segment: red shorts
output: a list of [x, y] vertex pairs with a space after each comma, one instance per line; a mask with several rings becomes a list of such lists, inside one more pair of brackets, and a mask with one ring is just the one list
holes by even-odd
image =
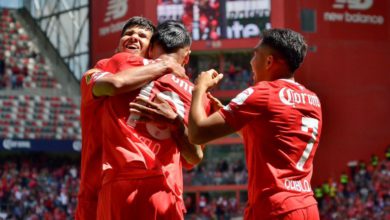
[[99, 196], [97, 216], [97, 220], [113, 220], [134, 219], [161, 220], [184, 219], [183, 214], [183, 205], [165, 184], [164, 176], [156, 176], [139, 179], [121, 180], [116, 180], [103, 185], [100, 192]]
[[78, 202], [75, 214], [75, 219], [78, 220], [96, 219], [97, 201], [98, 200], [87, 200], [78, 198]]
[[277, 217], [277, 220], [298, 220], [296, 219], [305, 220], [320, 220], [319, 213], [317, 205], [313, 205], [305, 208], [295, 210], [281, 215]]

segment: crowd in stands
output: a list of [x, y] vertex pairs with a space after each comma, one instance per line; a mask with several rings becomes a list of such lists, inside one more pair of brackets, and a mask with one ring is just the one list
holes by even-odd
[[[225, 68], [221, 70], [218, 66], [219, 65], [214, 64], [207, 68], [208, 69], [215, 69], [219, 71], [224, 74], [224, 76], [220, 83], [217, 86], [216, 90], [243, 90], [247, 88], [252, 85], [253, 85], [253, 79], [251, 70], [249, 68], [236, 65], [230, 64]], [[199, 71], [197, 68], [189, 66], [186, 70], [189, 76], [193, 82], [195, 81]]]
[[196, 208], [194, 199], [193, 195], [192, 197], [187, 194], [184, 197], [184, 201], [186, 208], [187, 212], [184, 219], [191, 220], [208, 220], [212, 219], [223, 220], [228, 220], [234, 217], [239, 217], [243, 215], [244, 210], [245, 206], [245, 202], [238, 202], [236, 196], [227, 194], [219, 194], [213, 195], [206, 193], [201, 195], [199, 199], [198, 204], [199, 209], [197, 211]]
[[229, 162], [225, 159], [221, 159], [216, 162], [213, 162], [208, 160], [203, 162], [193, 169], [188, 171], [184, 171], [183, 177], [184, 179], [184, 185], [192, 186], [207, 185], [227, 185], [232, 184], [237, 185], [246, 184], [248, 175], [244, 161], [240, 159], [234, 160], [233, 162]]
[[242, 90], [247, 88], [252, 85], [252, 80], [253, 82], [251, 71], [245, 68], [231, 64], [227, 70], [228, 71], [224, 72], [224, 77], [218, 87], [218, 89], [223, 90]]
[[386, 220], [390, 219], [390, 146], [386, 153], [386, 159], [380, 161], [377, 155], [373, 155], [371, 161], [367, 163], [362, 161], [355, 163], [351, 163], [349, 167], [349, 171], [342, 174], [339, 180], [330, 180], [315, 188], [314, 191], [320, 209], [321, 219], [325, 220], [346, 219], [371, 219]]
[[[79, 180], [79, 155], [49, 155], [42, 153], [31, 153], [25, 154], [14, 154], [10, 155], [0, 154], [0, 219], [26, 219], [30, 220], [43, 219], [73, 219], [75, 209], [77, 202], [77, 195]], [[342, 174], [339, 180], [330, 180], [317, 187], [313, 187], [320, 211], [321, 219], [327, 220], [346, 219], [390, 219], [390, 146], [385, 159], [380, 160], [377, 156], [373, 156], [371, 161], [367, 163], [361, 162], [351, 165], [348, 172]], [[237, 216], [242, 216], [246, 198], [245, 191], [240, 192], [241, 197], [238, 202], [235, 192], [210, 192], [201, 192], [197, 202], [195, 193], [185, 193], [184, 199], [187, 210], [186, 219], [202, 220], [213, 219], [230, 219]], [[192, 171], [185, 171], [184, 178], [185, 186], [216, 185], [239, 185], [246, 184], [246, 170], [243, 161], [222, 159], [216, 160], [208, 158]], [[235, 178], [240, 173], [245, 175]]]
[[46, 63], [44, 57], [40, 54], [23, 27], [20, 22], [15, 20], [12, 13], [7, 9], [0, 9], [0, 85], [0, 89], [10, 89], [33, 88], [61, 88], [61, 86], [55, 79], [49, 67]]
[[77, 202], [77, 191], [79, 182], [78, 173], [79, 159], [73, 159], [65, 156], [49, 157], [42, 154], [36, 154], [34, 155], [2, 156], [0, 163], [0, 219], [17, 219], [36, 220], [40, 219], [51, 220], [51, 219], [60, 220], [73, 219], [75, 209]]

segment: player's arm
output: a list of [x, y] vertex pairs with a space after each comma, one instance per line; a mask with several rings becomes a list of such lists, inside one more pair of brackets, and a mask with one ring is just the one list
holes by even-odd
[[224, 136], [236, 132], [233, 128], [227, 124], [225, 120], [218, 112], [214, 112], [212, 115], [208, 116], [206, 114], [203, 107], [202, 98], [209, 88], [214, 86], [222, 79], [223, 75], [218, 73], [214, 70], [208, 70], [210, 71], [203, 72], [198, 76], [192, 95], [192, 99], [189, 117], [189, 121], [188, 134], [190, 142], [194, 144], [204, 144], [210, 141]]
[[[207, 96], [210, 102], [211, 108], [211, 113], [217, 112], [221, 109], [225, 107], [222, 103], [221, 101], [220, 101], [209, 92], [207, 92]], [[239, 130], [235, 132], [237, 133], [235, 134], [238, 134], [242, 139], [242, 132], [243, 131]]]
[[172, 133], [175, 141], [176, 141], [177, 145], [179, 148], [181, 155], [188, 163], [192, 165], [196, 165], [200, 163], [203, 158], [203, 148], [202, 146], [190, 143], [188, 136], [188, 129], [184, 124], [182, 120], [178, 115], [174, 121], [173, 125], [176, 131]]
[[135, 90], [143, 86], [149, 82], [167, 73], [172, 73], [172, 72], [180, 77], [186, 77], [184, 68], [172, 60], [161, 60], [161, 61], [150, 64], [143, 66], [135, 67], [123, 70], [115, 74], [108, 74], [101, 77], [97, 79], [93, 87], [93, 95], [97, 97], [104, 96], [113, 96]]
[[140, 114], [143, 116], [140, 120], [144, 122], [156, 123], [165, 124], [169, 125], [172, 131], [173, 138], [177, 144], [179, 148], [182, 157], [190, 164], [195, 165], [199, 163], [203, 158], [203, 149], [200, 145], [191, 144], [188, 139], [188, 130], [184, 123], [182, 119], [171, 107], [162, 97], [156, 96], [157, 102], [153, 102], [147, 99], [141, 97], [137, 97], [134, 102], [130, 102], [130, 111], [134, 113]]

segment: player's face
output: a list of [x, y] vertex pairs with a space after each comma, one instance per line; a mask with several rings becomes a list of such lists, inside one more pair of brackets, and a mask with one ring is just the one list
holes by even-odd
[[145, 57], [147, 54], [147, 52], [152, 34], [151, 32], [142, 28], [135, 26], [131, 27], [129, 27], [124, 33], [119, 42], [118, 49], [119, 52], [127, 52], [131, 53]]
[[265, 47], [261, 45], [261, 40], [258, 45], [255, 47], [252, 58], [250, 62], [252, 69], [253, 75], [253, 79], [254, 83], [264, 80], [265, 76], [266, 64], [266, 60], [267, 56]]

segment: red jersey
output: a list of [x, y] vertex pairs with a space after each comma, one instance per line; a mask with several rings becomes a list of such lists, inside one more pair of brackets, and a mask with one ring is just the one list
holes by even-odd
[[242, 92], [229, 103], [225, 108], [221, 109], [220, 113], [228, 124], [237, 130], [241, 129], [243, 135], [248, 171], [248, 204], [245, 214], [245, 219], [256, 219], [269, 218], [286, 212], [316, 204], [310, 184], [313, 170], [313, 158], [317, 148], [321, 131], [322, 117], [320, 102], [316, 95], [299, 84], [288, 80], [280, 79], [272, 82], [260, 82]]
[[76, 219], [96, 219], [96, 210], [99, 190], [101, 185], [102, 160], [101, 162], [102, 148], [101, 133], [100, 116], [102, 111], [103, 99], [94, 97], [92, 90], [95, 80], [105, 75], [106, 74], [103, 69], [108, 59], [98, 61], [94, 68], [87, 71], [83, 76], [80, 83], [81, 95], [81, 119], [80, 117], [82, 128], [82, 144], [80, 176], [80, 184], [78, 196], [78, 204], [76, 212]]
[[[188, 117], [191, 101], [191, 95], [193, 84], [186, 79], [180, 79], [172, 74], [167, 74], [154, 81], [153, 81], [141, 88], [131, 92], [107, 98], [104, 102], [104, 107], [102, 119], [103, 127], [103, 184], [122, 178], [142, 178], [150, 176], [164, 175], [167, 184], [175, 195], [181, 200], [181, 195], [183, 190], [182, 163], [188, 165], [181, 156], [177, 144], [171, 137], [170, 130], [166, 127], [156, 126], [152, 124], [141, 124], [136, 121], [137, 116], [129, 114], [129, 103], [139, 95], [152, 100], [157, 96], [164, 98], [171, 104], [179, 115], [183, 118], [186, 124], [188, 121]], [[118, 72], [124, 69], [131, 68], [131, 66], [143, 65], [153, 62], [145, 59], [136, 59], [127, 53], [121, 53], [112, 57], [111, 61], [107, 63], [112, 69], [110, 72]]]

